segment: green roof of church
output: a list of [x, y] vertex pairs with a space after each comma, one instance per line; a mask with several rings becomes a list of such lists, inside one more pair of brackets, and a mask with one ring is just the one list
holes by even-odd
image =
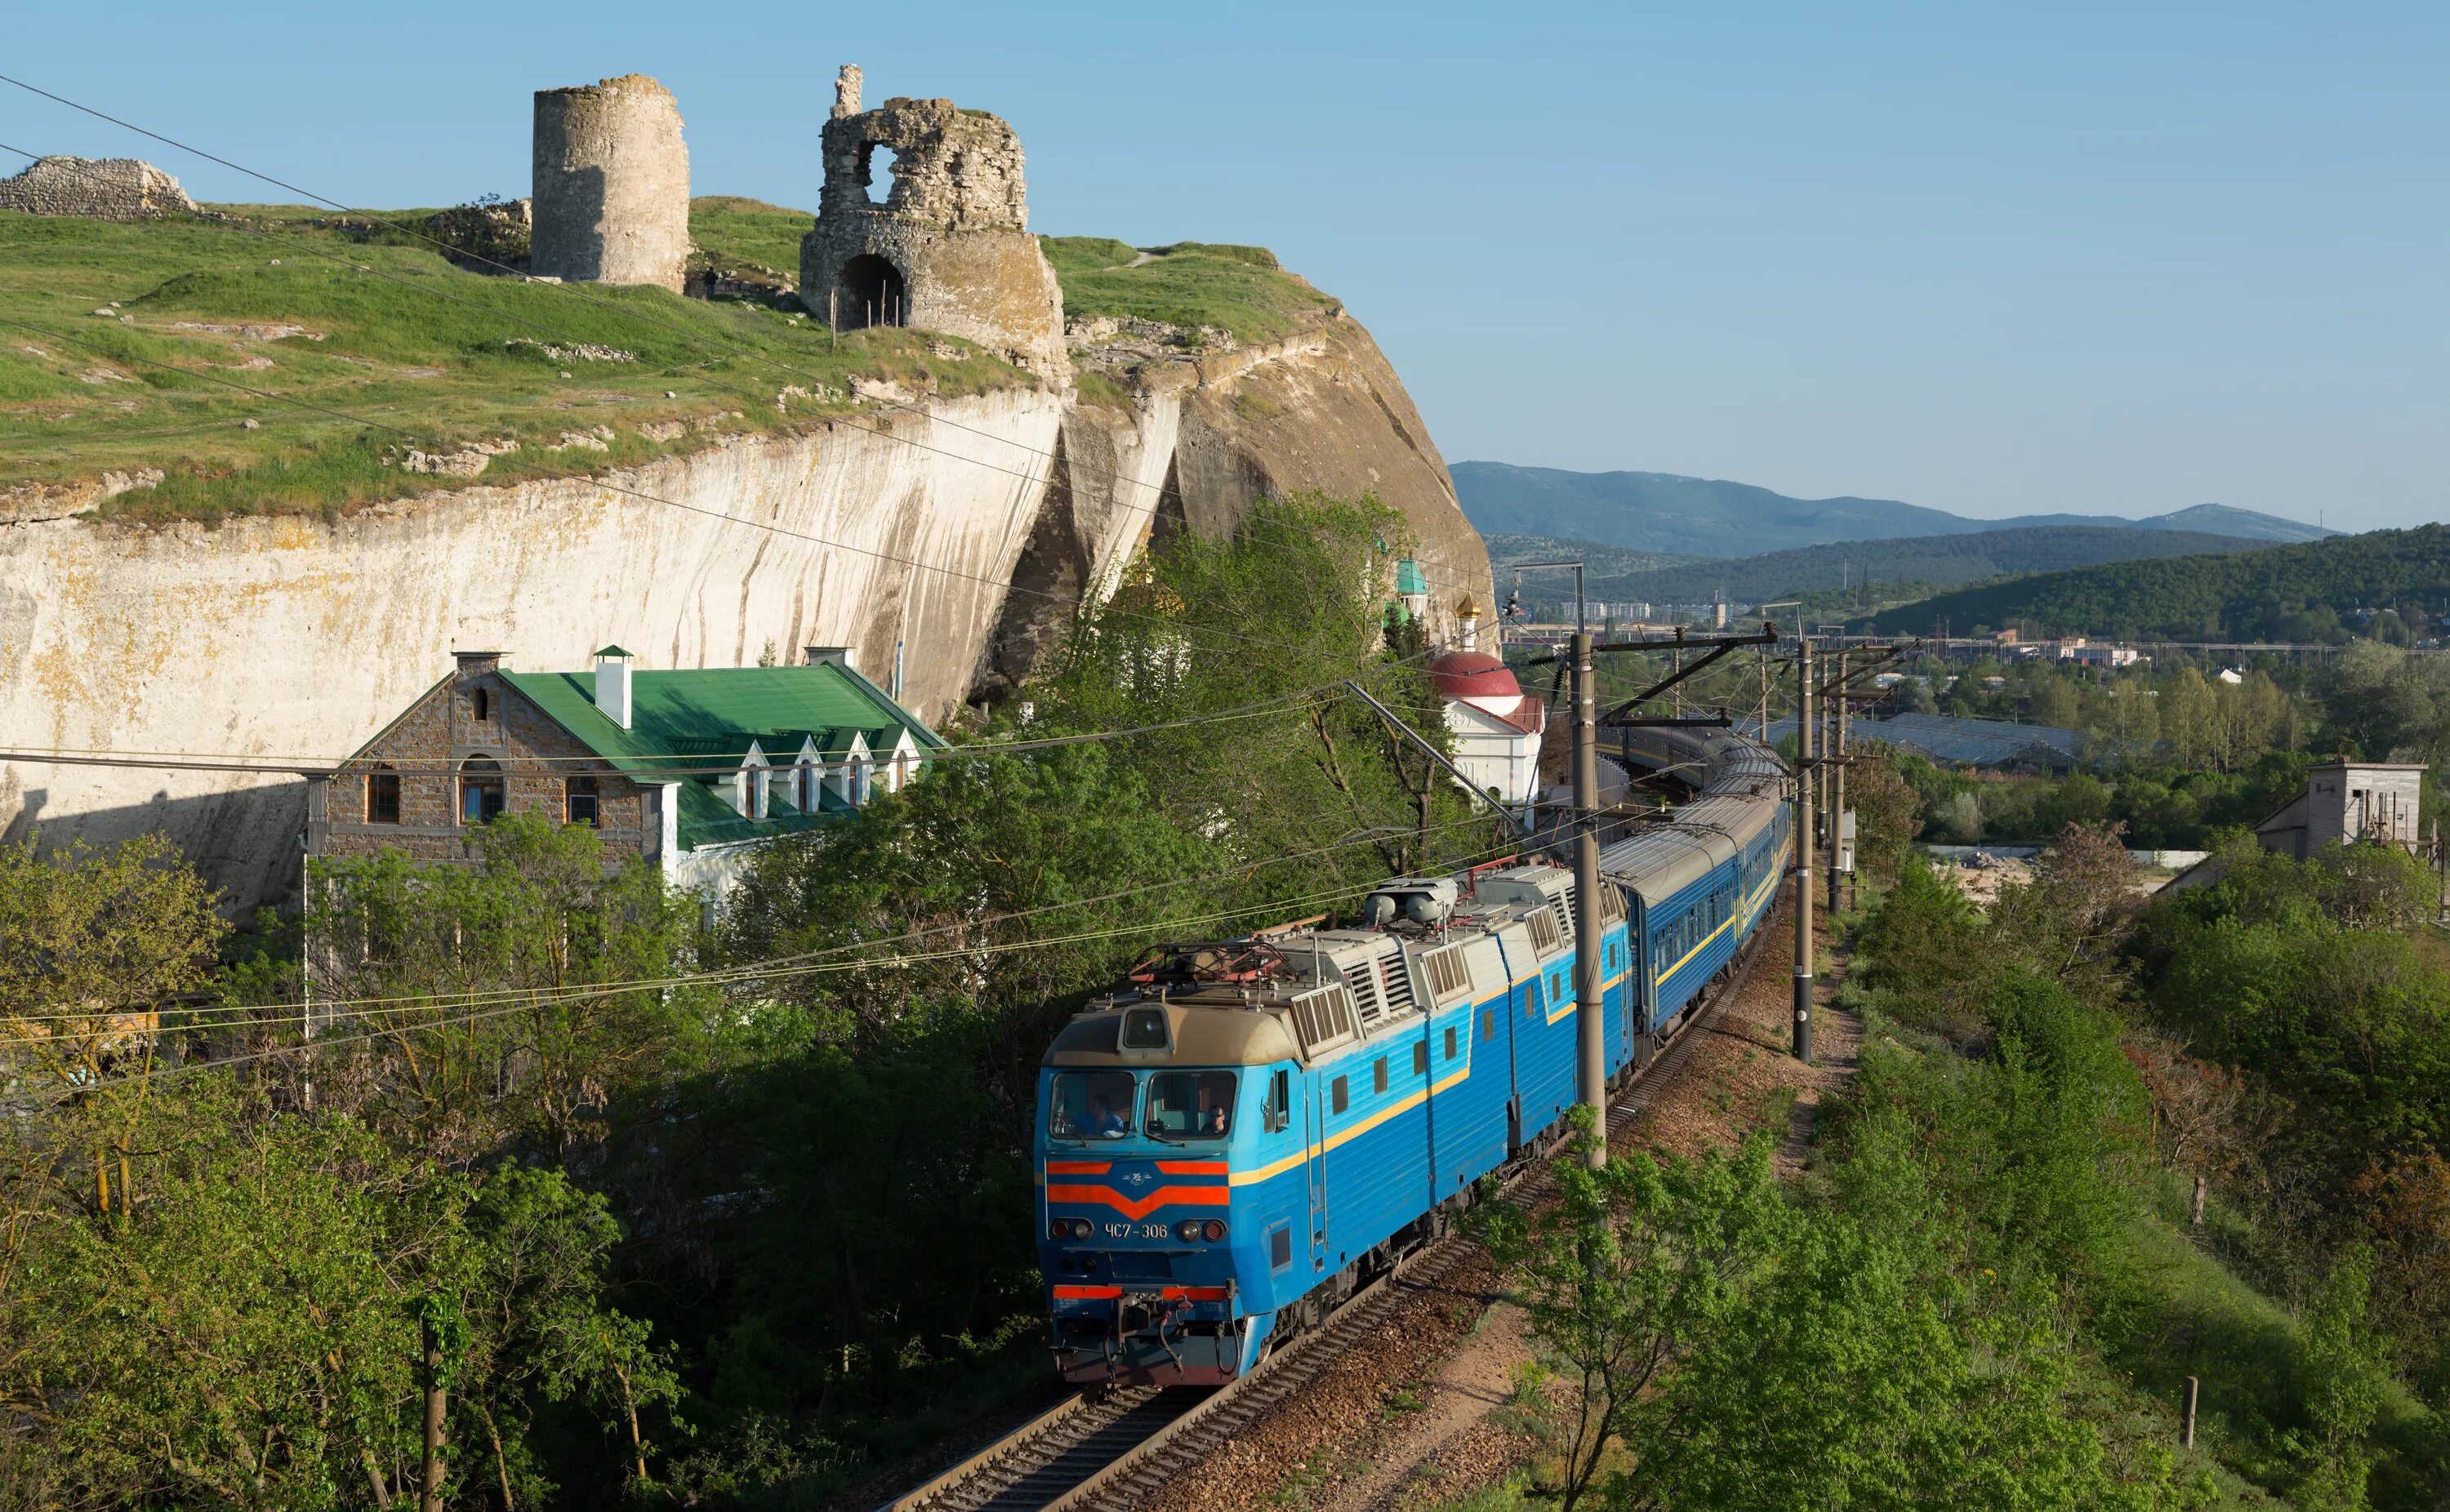
[[1400, 594], [1426, 594], [1428, 590], [1425, 578], [1416, 561], [1410, 558], [1399, 559], [1396, 565], [1396, 591]]
[[595, 707], [593, 672], [500, 673], [504, 680], [598, 756], [635, 780], [678, 783], [681, 848], [751, 839], [810, 827], [828, 817], [854, 812], [830, 792], [822, 793], [817, 813], [802, 814], [789, 804], [788, 781], [771, 784], [768, 820], [744, 819], [716, 788], [740, 763], [752, 740], [777, 768], [788, 768], [809, 739], [823, 751], [840, 755], [861, 732], [879, 755], [890, 750], [905, 729], [921, 749], [942, 749], [947, 743], [865, 676], [835, 662], [811, 666], [632, 671], [631, 728], [622, 729]]

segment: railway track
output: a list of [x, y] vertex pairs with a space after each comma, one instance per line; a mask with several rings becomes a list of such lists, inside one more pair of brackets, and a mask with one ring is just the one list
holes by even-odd
[[[1444, 1279], [1469, 1257], [1472, 1240], [1451, 1233], [1425, 1246], [1356, 1292], [1320, 1327], [1285, 1344], [1248, 1374], [1222, 1387], [1121, 1388], [1074, 1397], [883, 1507], [878, 1512], [1129, 1512], [1186, 1466], [1223, 1444], [1296, 1393], [1388, 1319], [1407, 1297]], [[1703, 1035], [1748, 976], [1760, 942], [1758, 932], [1678, 1033], [1609, 1104], [1609, 1137], [1629, 1127], [1690, 1057]], [[1538, 1201], [1551, 1184], [1546, 1154], [1520, 1161], [1502, 1191], [1516, 1201]]]

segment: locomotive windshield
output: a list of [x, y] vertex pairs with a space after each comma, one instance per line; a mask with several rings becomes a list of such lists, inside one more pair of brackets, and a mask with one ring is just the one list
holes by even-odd
[[1229, 1071], [1168, 1071], [1151, 1076], [1145, 1116], [1145, 1132], [1152, 1137], [1174, 1140], [1224, 1138], [1231, 1131], [1237, 1076]]
[[1130, 1133], [1133, 1123], [1135, 1084], [1132, 1073], [1118, 1071], [1064, 1072], [1054, 1076], [1049, 1114], [1049, 1132], [1052, 1136], [1077, 1138], [1121, 1138]]

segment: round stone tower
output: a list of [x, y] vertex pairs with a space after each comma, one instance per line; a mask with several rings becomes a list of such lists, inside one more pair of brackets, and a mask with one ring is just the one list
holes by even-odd
[[633, 74], [590, 86], [538, 91], [534, 98], [532, 274], [572, 281], [656, 284], [679, 292], [690, 245], [689, 232], [690, 167], [681, 117], [672, 95], [653, 78]]
[[[985, 111], [959, 108], [950, 100], [893, 98], [875, 110], [862, 110], [860, 69], [846, 66], [837, 83], [837, 101], [822, 133], [825, 177], [816, 223], [801, 243], [800, 297], [811, 313], [844, 330], [872, 325], [904, 325], [962, 337], [1059, 385], [1068, 378], [1060, 286], [1027, 225], [1022, 148], [1010, 125]], [[874, 196], [880, 152], [889, 158], [893, 187], [881, 201]]]

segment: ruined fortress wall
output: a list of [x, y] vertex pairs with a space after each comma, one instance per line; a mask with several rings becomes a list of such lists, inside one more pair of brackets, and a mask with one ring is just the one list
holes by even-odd
[[574, 281], [656, 284], [679, 292], [690, 245], [689, 228], [690, 167], [680, 113], [672, 95], [652, 78], [633, 74], [590, 86], [538, 91], [534, 99], [532, 274]]
[[141, 159], [90, 160], [69, 156], [42, 157], [17, 175], [0, 181], [0, 207], [45, 215], [88, 217], [107, 220], [134, 220], [165, 215], [193, 213], [197, 207], [174, 177]]
[[[856, 69], [845, 68], [835, 111], [823, 129], [824, 182], [816, 223], [802, 243], [801, 300], [813, 314], [847, 329], [867, 322], [865, 290], [844, 274], [854, 259], [880, 258], [890, 263], [907, 305], [907, 324], [969, 339], [1053, 381], [1068, 377], [1060, 286], [1027, 225], [1024, 153], [1011, 126], [987, 112], [961, 109], [948, 100], [894, 98], [876, 110], [859, 111]], [[879, 153], [890, 155], [894, 187], [882, 203], [870, 199]]]

